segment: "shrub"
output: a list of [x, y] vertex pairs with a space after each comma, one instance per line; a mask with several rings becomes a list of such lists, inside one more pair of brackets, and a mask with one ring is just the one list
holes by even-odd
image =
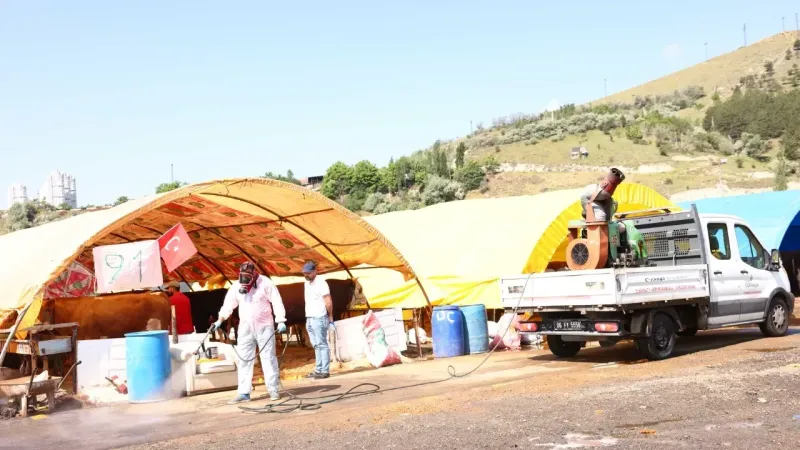
[[346, 196], [344, 203], [345, 208], [351, 211], [355, 212], [364, 210], [364, 205], [366, 200], [366, 196], [361, 193], [354, 193]]
[[705, 87], [693, 85], [684, 89], [683, 94], [691, 100], [695, 101], [706, 96], [704, 88]]
[[743, 158], [739, 157], [737, 157], [736, 160], [736, 165], [739, 169], [743, 168], [744, 162]]
[[455, 176], [455, 180], [461, 183], [466, 190], [470, 191], [478, 188], [484, 177], [484, 172], [480, 165], [474, 161], [469, 161], [462, 168], [457, 170]]
[[626, 133], [626, 137], [630, 140], [636, 143], [637, 142], [643, 140], [643, 133], [638, 125], [632, 125], [627, 128]]
[[465, 195], [464, 187], [456, 181], [449, 180], [436, 176], [431, 176], [428, 181], [422, 193], [422, 200], [425, 205], [432, 205], [440, 203], [463, 199]]
[[785, 56], [785, 60], [791, 60], [792, 58], [792, 52], [791, 50], [787, 50]]
[[671, 185], [673, 184], [673, 180], [670, 178], [668, 178], [664, 180], [664, 184], [667, 185]]
[[774, 65], [772, 61], [766, 61], [764, 64], [764, 68], [767, 75], [770, 76], [774, 75]]
[[373, 212], [377, 214], [376, 209], [381, 205], [387, 203], [387, 195], [376, 192], [369, 195], [366, 199], [363, 206], [364, 210], [368, 212]]
[[712, 101], [716, 103], [721, 101], [721, 95], [720, 97], [719, 93], [715, 92], [712, 96]]
[[753, 157], [759, 156], [769, 149], [766, 142], [758, 135], [754, 135], [747, 133], [743, 133], [742, 138], [743, 145], [742, 150], [744, 154], [748, 156]]
[[797, 124], [786, 132], [781, 139], [784, 155], [786, 159], [793, 161], [800, 159], [800, 124]]
[[488, 156], [483, 160], [481, 164], [486, 174], [494, 174], [498, 173], [500, 166], [499, 161], [493, 156]]
[[784, 191], [788, 189], [788, 183], [787, 179], [789, 170], [786, 160], [782, 152], [778, 154], [775, 168], [774, 169], [775, 178], [774, 181], [774, 191]]
[[793, 47], [793, 49], [798, 52], [800, 52], [800, 39], [798, 39], [794, 42]]

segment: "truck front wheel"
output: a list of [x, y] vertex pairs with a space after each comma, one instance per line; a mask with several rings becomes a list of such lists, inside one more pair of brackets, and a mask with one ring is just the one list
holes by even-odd
[[550, 350], [555, 356], [565, 358], [572, 357], [578, 354], [582, 347], [582, 342], [574, 342], [564, 341], [562, 337], [557, 335], [547, 335], [547, 343]]
[[770, 307], [766, 317], [766, 321], [759, 325], [762, 332], [765, 336], [772, 337], [776, 337], [785, 335], [788, 332], [790, 313], [785, 301], [780, 298], [775, 298], [770, 305]]
[[640, 352], [649, 360], [662, 360], [670, 357], [674, 349], [676, 340], [676, 325], [669, 315], [662, 313], [658, 313], [653, 317], [653, 321], [650, 328], [651, 329], [650, 336], [637, 339], [636, 344]]

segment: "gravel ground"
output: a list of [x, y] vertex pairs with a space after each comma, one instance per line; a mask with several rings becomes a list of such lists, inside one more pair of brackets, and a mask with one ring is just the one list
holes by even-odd
[[[115, 417], [95, 409], [90, 420], [85, 413], [62, 421], [54, 416], [49, 428], [45, 419], [30, 427], [18, 427], [10, 441], [17, 449], [36, 442], [33, 434], [74, 423], [72, 434], [39, 441], [37, 446], [61, 443], [71, 445], [76, 434], [82, 434], [83, 448], [119, 448], [127, 443], [142, 442], [127, 449], [140, 450], [191, 448], [199, 449], [286, 448], [322, 449], [343, 448], [529, 448], [533, 449], [584, 448], [796, 448], [800, 433], [800, 334], [774, 339], [760, 339], [757, 330], [730, 330], [702, 334], [684, 341], [678, 356], [662, 362], [641, 362], [628, 344], [609, 349], [587, 349], [571, 361], [555, 360], [546, 352], [522, 352], [500, 355], [472, 377], [408, 393], [383, 394], [329, 405], [318, 411], [307, 411], [281, 415], [246, 415], [221, 408], [197, 411], [172, 417], [127, 416]], [[373, 380], [388, 386], [388, 377], [377, 371]], [[94, 429], [80, 428], [79, 420], [93, 424]], [[356, 380], [344, 378], [340, 385], [347, 388]], [[501, 378], [499, 374], [519, 374], [513, 378]]]

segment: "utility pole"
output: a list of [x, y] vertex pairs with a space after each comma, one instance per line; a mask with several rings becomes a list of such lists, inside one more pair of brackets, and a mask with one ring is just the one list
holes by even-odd
[[470, 120], [470, 134], [474, 133], [473, 132], [473, 122], [474, 121]]
[[785, 17], [782, 17], [782, 32], [785, 32], [786, 31], [785, 26]]
[[744, 24], [743, 27], [744, 46], [745, 48], [747, 45], [747, 41], [746, 28], [746, 24]]
[[706, 42], [704, 43], [705, 53], [705, 59], [707, 62], [708, 58], [708, 42]]
[[607, 96], [607, 80], [608, 79], [604, 78], [604, 97]]
[[174, 182], [174, 175], [173, 164], [170, 164], [170, 181], [171, 183]]

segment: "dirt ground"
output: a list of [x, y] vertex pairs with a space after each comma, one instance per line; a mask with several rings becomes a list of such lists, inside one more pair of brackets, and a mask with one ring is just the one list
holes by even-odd
[[[642, 362], [629, 343], [609, 348], [587, 348], [573, 360], [557, 360], [546, 351], [499, 352], [473, 374], [441, 383], [344, 400], [318, 409], [280, 414], [248, 414], [224, 403], [233, 392], [218, 393], [148, 405], [132, 405], [60, 412], [37, 419], [0, 421], [3, 447], [19, 449], [55, 445], [88, 449], [115, 448], [146, 449], [209, 448], [213, 449], [268, 448], [555, 448], [794, 448], [800, 438], [800, 329], [793, 328], [790, 337], [763, 339], [756, 328], [700, 332], [696, 337], [681, 339], [677, 357], [661, 362]], [[361, 382], [378, 383], [382, 389], [446, 378], [449, 364], [462, 374], [485, 358], [482, 354], [467, 357], [411, 363], [372, 371], [337, 375], [323, 381], [288, 381], [285, 386], [300, 396], [340, 393]], [[266, 405], [266, 399], [250, 402], [251, 408]]]

